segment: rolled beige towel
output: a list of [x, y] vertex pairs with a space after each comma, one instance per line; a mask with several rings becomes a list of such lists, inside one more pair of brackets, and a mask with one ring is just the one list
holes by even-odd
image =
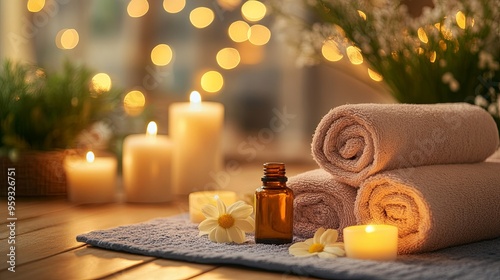
[[337, 180], [353, 186], [358, 187], [364, 179], [381, 171], [401, 168], [436, 164], [471, 163], [483, 161], [497, 149], [499, 142], [498, 130], [494, 121], [490, 114], [480, 107], [464, 103], [419, 105], [413, 104], [361, 104], [345, 105], [334, 108], [321, 120], [316, 129], [312, 143], [312, 153], [314, 158], [320, 166], [335, 176]]
[[334, 180], [331, 174], [321, 169], [317, 169], [290, 177], [288, 181], [287, 186], [293, 190], [295, 196], [294, 203], [294, 234], [301, 237], [308, 238], [312, 237], [318, 228], [321, 227], [338, 230], [341, 235], [344, 227], [356, 224], [356, 220], [354, 214], [354, 203], [356, 196], [356, 189]]
[[451, 246], [463, 244], [491, 238], [500, 237], [500, 163], [482, 162], [484, 163], [427, 166], [383, 172], [367, 179], [362, 185], [358, 192], [355, 204], [355, 214], [359, 224], [388, 224], [397, 226], [399, 230], [398, 250], [400, 254], [416, 253], [430, 251]]

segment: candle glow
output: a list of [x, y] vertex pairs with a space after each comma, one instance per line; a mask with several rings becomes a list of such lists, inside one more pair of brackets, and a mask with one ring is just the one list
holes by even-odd
[[148, 123], [145, 134], [140, 134], [130, 135], [125, 138], [123, 144], [123, 184], [125, 192], [126, 201], [131, 202], [148, 203], [165, 202], [172, 199], [171, 190], [171, 161], [172, 145], [170, 139], [165, 135], [157, 135], [158, 127], [156, 122], [152, 121]]
[[147, 128], [146, 134], [149, 136], [153, 136], [153, 137], [157, 135], [157, 124], [153, 121], [152, 121], [148, 123]]
[[383, 260], [392, 260], [396, 259], [397, 255], [398, 229], [397, 227], [389, 225], [358, 225], [344, 228], [343, 232], [344, 234], [344, 239], [345, 249], [347, 257], [358, 259]]
[[190, 103], [192, 104], [196, 104], [201, 103], [201, 96], [199, 92], [197, 91], [192, 91], [190, 95]]
[[89, 163], [93, 163], [95, 159], [95, 156], [93, 152], [92, 151], [88, 151], [90, 152], [87, 152], [86, 157], [86, 161]]

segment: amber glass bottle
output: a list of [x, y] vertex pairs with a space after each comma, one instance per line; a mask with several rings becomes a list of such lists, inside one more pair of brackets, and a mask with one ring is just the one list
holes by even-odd
[[269, 244], [283, 244], [292, 242], [293, 234], [293, 200], [294, 198], [293, 191], [286, 186], [287, 177], [285, 175], [285, 164], [272, 162], [264, 164], [264, 175], [262, 178], [262, 186], [255, 191], [255, 242]]

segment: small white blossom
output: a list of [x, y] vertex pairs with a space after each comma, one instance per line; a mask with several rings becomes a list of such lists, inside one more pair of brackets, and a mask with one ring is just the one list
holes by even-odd
[[253, 207], [242, 201], [235, 202], [227, 208], [222, 200], [217, 199], [217, 207], [210, 205], [206, 205], [202, 207], [202, 213], [205, 215], [206, 219], [199, 224], [200, 236], [208, 234], [209, 239], [214, 242], [221, 243], [231, 243], [229, 242], [242, 243], [245, 241], [245, 232], [254, 232], [255, 223], [252, 217], [250, 217], [253, 211]]
[[333, 229], [325, 229], [321, 227], [315, 233], [313, 238], [308, 239], [303, 242], [298, 242], [289, 247], [289, 253], [297, 257], [307, 257], [316, 255], [321, 258], [333, 258], [340, 257], [345, 255], [344, 244], [341, 242], [337, 242], [338, 234], [337, 230]]

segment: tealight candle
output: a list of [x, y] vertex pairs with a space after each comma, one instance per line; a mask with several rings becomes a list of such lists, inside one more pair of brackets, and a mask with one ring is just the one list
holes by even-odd
[[189, 194], [189, 210], [190, 218], [191, 222], [195, 223], [199, 223], [205, 219], [205, 217], [201, 211], [202, 207], [207, 204], [216, 205], [216, 200], [219, 199], [223, 201], [226, 206], [229, 206], [237, 201], [237, 193], [230, 191], [202, 191]]
[[395, 260], [397, 256], [398, 228], [391, 225], [358, 225], [344, 228], [343, 233], [345, 249], [347, 257], [359, 259], [380, 260]]
[[172, 144], [166, 135], [157, 135], [157, 126], [155, 122], [148, 123], [146, 134], [142, 134], [130, 135], [125, 138], [123, 145], [123, 183], [126, 201], [133, 202], [164, 202], [172, 199], [171, 188], [171, 158]]
[[69, 156], [64, 159], [64, 167], [67, 179], [68, 198], [71, 202], [88, 203], [97, 203], [110, 202], [115, 200], [116, 190], [116, 178], [117, 162], [115, 157], [95, 157], [94, 153], [90, 151], [86, 155], [85, 159], [75, 156]]
[[207, 185], [213, 183], [213, 178], [222, 167], [223, 161], [221, 146], [224, 112], [224, 108], [222, 104], [214, 102], [201, 102], [201, 97], [198, 92], [193, 91], [190, 96], [190, 102], [173, 103], [169, 108], [169, 134], [172, 140], [174, 147], [172, 155], [172, 180], [173, 188], [175, 193], [185, 195], [197, 190], [207, 189]]

